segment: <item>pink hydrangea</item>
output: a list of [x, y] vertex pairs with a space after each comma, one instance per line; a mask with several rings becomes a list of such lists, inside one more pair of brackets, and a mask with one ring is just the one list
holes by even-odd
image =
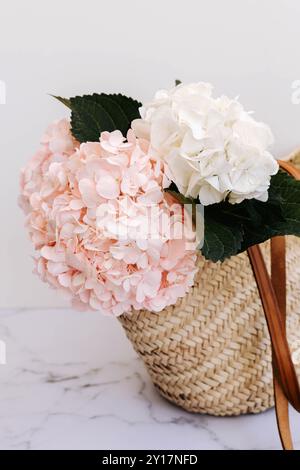
[[[163, 188], [169, 184], [164, 174], [162, 164], [152, 159], [148, 152], [149, 145], [147, 141], [136, 138], [130, 130], [126, 140], [119, 131], [101, 133], [100, 142], [80, 144], [72, 137], [68, 120], [62, 120], [51, 125], [43, 137], [41, 147], [22, 172], [20, 204], [27, 215], [26, 225], [37, 254], [35, 269], [43, 281], [70, 294], [74, 305], [79, 308], [90, 308], [106, 314], [119, 315], [132, 309], [146, 309], [158, 312], [184, 295], [193, 283], [195, 271], [196, 252], [193, 240], [187, 246], [187, 236], [183, 229], [182, 209], [178, 204], [174, 205], [164, 195]], [[181, 232], [183, 237], [173, 235]]]

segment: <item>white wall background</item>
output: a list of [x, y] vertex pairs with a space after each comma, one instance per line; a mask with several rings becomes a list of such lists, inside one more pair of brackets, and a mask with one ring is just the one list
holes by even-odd
[[0, 202], [1, 206], [0, 255], [0, 308], [63, 306], [65, 301], [32, 275], [31, 247], [23, 228], [23, 217], [16, 203], [18, 191], [18, 171], [37, 147], [41, 135], [48, 122], [65, 114], [63, 106], [53, 100], [47, 93], [69, 96], [97, 91], [114, 92], [120, 91], [143, 100], [151, 97], [156, 89], [172, 85], [175, 77], [185, 81], [211, 81], [219, 92], [224, 92], [233, 97], [237, 95], [248, 109], [255, 109], [257, 118], [270, 124], [275, 135], [274, 153], [279, 156], [300, 144], [300, 106], [291, 103], [292, 82], [300, 78], [299, 50], [300, 46], [300, 4], [299, 0], [109, 0], [52, 0], [48, 2], [37, 0], [2, 0], [0, 8], [0, 79], [7, 83], [7, 104], [0, 106], [0, 151], [1, 165]]

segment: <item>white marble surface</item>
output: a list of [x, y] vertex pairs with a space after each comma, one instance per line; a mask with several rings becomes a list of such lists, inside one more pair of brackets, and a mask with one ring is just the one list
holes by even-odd
[[[137, 359], [117, 320], [105, 318], [93, 313], [85, 314], [61, 310], [19, 310], [15, 311], [0, 311], [0, 340], [5, 341], [7, 349], [7, 365], [0, 365], [0, 449], [217, 449], [280, 449], [273, 410], [260, 415], [231, 418], [219, 418], [189, 414], [173, 406], [160, 397], [154, 389], [141, 362]], [[293, 412], [291, 414], [297, 448], [300, 448], [300, 416]]]

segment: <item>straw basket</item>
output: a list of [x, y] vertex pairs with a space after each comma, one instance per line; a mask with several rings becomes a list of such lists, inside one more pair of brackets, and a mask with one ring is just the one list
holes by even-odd
[[[222, 263], [212, 263], [199, 256], [198, 261], [199, 271], [194, 286], [186, 296], [174, 305], [157, 314], [145, 310], [121, 316], [120, 320], [132, 345], [144, 362], [155, 386], [164, 397], [188, 411], [218, 415], [235, 415], [261, 412], [274, 405], [270, 341], [263, 310], [256, 283], [247, 253], [242, 253]], [[292, 352], [300, 348], [300, 239], [290, 235], [287, 239], [287, 311], [289, 312], [287, 322], [288, 339]], [[270, 264], [269, 241], [261, 246], [268, 267]]]

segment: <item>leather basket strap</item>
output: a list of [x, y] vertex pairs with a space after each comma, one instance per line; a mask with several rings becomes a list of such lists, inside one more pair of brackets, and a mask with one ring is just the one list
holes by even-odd
[[[286, 250], [285, 237], [275, 237], [271, 239], [271, 277], [274, 290], [277, 297], [278, 305], [284, 319], [284, 327], [286, 320]], [[283, 449], [288, 450], [293, 450], [293, 444], [289, 420], [289, 403], [286, 397], [279, 381], [273, 369], [274, 397], [275, 402], [277, 425]]]
[[[284, 237], [276, 237], [271, 240], [271, 269], [272, 279], [269, 275], [259, 245], [248, 248], [248, 253], [260, 295], [269, 331], [272, 347], [272, 356], [274, 383], [274, 391], [277, 422], [282, 445], [285, 450], [292, 450], [293, 446], [289, 423], [288, 408], [289, 403], [300, 413], [300, 389], [296, 371], [291, 356], [286, 335], [286, 279], [285, 256], [285, 241]], [[288, 162], [280, 162], [280, 166], [291, 175], [300, 180], [300, 171]]]

